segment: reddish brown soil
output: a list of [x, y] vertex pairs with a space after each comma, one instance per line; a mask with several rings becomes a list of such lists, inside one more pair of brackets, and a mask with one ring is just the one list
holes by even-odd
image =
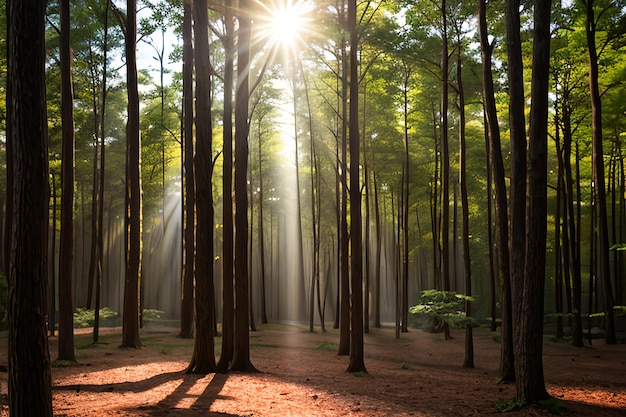
[[[337, 331], [311, 333], [301, 326], [275, 324], [260, 326], [258, 331], [251, 333], [251, 361], [262, 372], [250, 374], [234, 373], [226, 375], [187, 375], [184, 371], [192, 352], [192, 341], [176, 338], [176, 329], [152, 325], [142, 330], [143, 350], [119, 349], [119, 329], [106, 329], [97, 345], [90, 345], [90, 335], [77, 334], [76, 352], [79, 366], [53, 367], [53, 399], [55, 416], [309, 416], [478, 416], [496, 414], [495, 402], [514, 396], [515, 386], [498, 384], [499, 345], [487, 329], [477, 329], [475, 336], [475, 369], [463, 369], [464, 332], [453, 332], [454, 340], [442, 341], [442, 335], [413, 330], [396, 340], [392, 329], [374, 329], [365, 338], [367, 375], [355, 375], [345, 372], [349, 358], [336, 355]], [[570, 416], [626, 416], [626, 345], [609, 346], [595, 340], [593, 346], [579, 349], [565, 344], [545, 342], [544, 365], [548, 392], [562, 401]], [[534, 407], [505, 414], [509, 416], [547, 416], [546, 410]], [[4, 403], [0, 415], [6, 415], [7, 373], [0, 375], [0, 391]], [[0, 358], [6, 358], [6, 336], [0, 342]], [[52, 337], [50, 351], [56, 357], [56, 339]]]

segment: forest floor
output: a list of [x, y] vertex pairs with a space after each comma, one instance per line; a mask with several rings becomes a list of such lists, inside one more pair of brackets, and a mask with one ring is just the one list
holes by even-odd
[[[177, 329], [152, 323], [141, 330], [144, 347], [140, 349], [120, 349], [120, 328], [102, 328], [99, 343], [92, 345], [90, 329], [76, 330], [76, 354], [79, 365], [52, 364], [54, 414], [58, 417], [99, 416], [359, 416], [367, 417], [398, 416], [478, 416], [498, 414], [496, 403], [514, 397], [515, 385], [497, 384], [500, 355], [497, 333], [476, 328], [474, 342], [476, 368], [463, 369], [464, 331], [452, 331], [453, 340], [443, 341], [443, 335], [414, 329], [395, 340], [393, 328], [372, 329], [365, 337], [365, 362], [368, 374], [347, 374], [348, 357], [336, 355], [339, 338], [336, 330], [308, 332], [308, 327], [291, 324], [267, 324], [250, 333], [251, 361], [260, 372], [251, 374], [233, 373], [227, 374], [189, 375], [184, 372], [192, 353], [193, 340], [176, 338]], [[549, 341], [546, 336], [543, 364], [548, 392], [560, 401], [569, 416], [626, 416], [626, 344], [608, 346], [598, 339], [585, 348], [575, 348], [568, 344]], [[0, 416], [7, 415], [7, 372], [0, 374]], [[549, 412], [537, 406], [503, 414], [507, 416], [545, 416]], [[7, 341], [5, 332], [0, 335], [0, 364], [6, 364]], [[50, 338], [51, 358], [56, 358], [57, 338]]]

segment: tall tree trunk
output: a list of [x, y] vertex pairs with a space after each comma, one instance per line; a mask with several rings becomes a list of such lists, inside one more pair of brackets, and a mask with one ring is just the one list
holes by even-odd
[[224, 102], [223, 125], [223, 174], [222, 185], [223, 189], [222, 202], [223, 241], [222, 272], [223, 276], [222, 283], [222, 306], [223, 310], [222, 321], [222, 342], [220, 359], [218, 363], [218, 369], [222, 372], [227, 371], [234, 354], [234, 333], [235, 329], [234, 320], [234, 260], [233, 247], [234, 241], [232, 188], [233, 168], [233, 107], [232, 94], [234, 71], [234, 59], [235, 51], [234, 38], [235, 34], [234, 19], [231, 9], [233, 1], [228, 0], [224, 15], [225, 27], [224, 47], [225, 51], [224, 74]]
[[380, 275], [381, 261], [381, 254], [383, 239], [382, 240], [383, 234], [381, 228], [380, 213], [377, 178], [376, 171], [373, 175], [375, 213], [376, 235], [375, 283], [374, 324], [376, 328], [381, 328], [381, 320], [380, 307], [381, 299], [380, 295], [381, 287], [381, 279]]
[[212, 188], [212, 148], [211, 83], [209, 55], [208, 18], [207, 0], [193, 0], [193, 11], [194, 58], [196, 79], [196, 115], [195, 119], [196, 137], [196, 155], [194, 161], [194, 167], [196, 178], [196, 220], [197, 224], [195, 270], [196, 274], [195, 279], [196, 296], [195, 301], [196, 323], [196, 337], [194, 343], [194, 349], [187, 373], [207, 374], [216, 371], [214, 344], [215, 320], [214, 271], [214, 216]]
[[571, 110], [563, 113], [563, 149], [564, 181], [565, 201], [567, 213], [569, 246], [567, 249], [571, 260], [572, 280], [572, 306], [574, 310], [574, 314], [572, 324], [572, 344], [579, 347], [583, 347], [582, 330], [582, 320], [581, 316], [582, 308], [582, 284], [580, 250], [580, 235], [579, 230], [580, 226], [576, 219], [576, 213], [574, 209], [574, 199], [573, 182], [571, 162], [572, 157]]
[[592, 153], [593, 177], [596, 193], [595, 216], [597, 220], [598, 240], [598, 273], [602, 281], [602, 285], [605, 314], [605, 343], [610, 344], [617, 344], [613, 306], [614, 304], [611, 282], [609, 258], [608, 226], [603, 154], [602, 131], [602, 109], [598, 81], [598, 60], [595, 37], [596, 29], [596, 21], [593, 6], [595, 0], [586, 0], [585, 2], [587, 16], [586, 27], [587, 42], [589, 57], [589, 73], [590, 93], [592, 112]]
[[409, 232], [408, 228], [409, 206], [409, 190], [410, 186], [409, 167], [410, 163], [409, 140], [409, 127], [408, 123], [409, 103], [408, 93], [409, 87], [409, 81], [411, 74], [410, 68], [404, 62], [404, 81], [403, 96], [404, 150], [404, 168], [402, 197], [403, 241], [401, 299], [401, 321], [402, 325], [401, 332], [408, 332], [408, 294], [409, 260]]
[[268, 323], [266, 301], [266, 269], [265, 248], [264, 225], [264, 189], [263, 180], [262, 147], [262, 136], [259, 129], [258, 157], [259, 169], [259, 208], [258, 229], [257, 233], [260, 263], [260, 293], [261, 323], [264, 324]]
[[340, 289], [339, 293], [340, 307], [339, 322], [340, 334], [340, 339], [338, 351], [338, 355], [348, 355], [350, 348], [350, 301], [349, 296], [350, 292], [349, 263], [350, 236], [348, 230], [348, 195], [347, 191], [348, 185], [348, 177], [347, 173], [348, 155], [347, 147], [348, 137], [348, 61], [346, 47], [346, 42], [342, 38], [341, 59], [341, 104], [342, 112], [340, 133], [341, 141], [341, 159], [340, 163], [341, 175], [340, 181], [341, 193], [341, 206], [340, 217], [341, 227], [339, 236], [340, 248], [339, 262], [340, 264]]
[[350, 171], [350, 212], [351, 222], [350, 226], [351, 272], [350, 282], [351, 286], [351, 296], [350, 323], [351, 327], [349, 364], [347, 372], [366, 372], [364, 361], [363, 310], [362, 267], [362, 225], [360, 175], [360, 142], [358, 120], [358, 98], [357, 51], [358, 41], [356, 11], [356, 0], [348, 0], [348, 28], [350, 35], [349, 69], [349, 99], [350, 103], [349, 110]]
[[431, 103], [431, 110], [434, 145], [434, 157], [433, 176], [431, 180], [430, 207], [431, 230], [433, 238], [432, 243], [433, 249], [432, 254], [434, 285], [436, 289], [442, 289], [441, 276], [441, 246], [439, 236], [440, 230], [439, 219], [440, 217], [438, 209], [441, 205], [439, 202], [439, 189], [438, 185], [440, 181], [440, 143], [437, 132], [438, 128], [437, 110], [435, 104]]
[[234, 182], [235, 194], [235, 246], [234, 251], [235, 259], [240, 260], [235, 265], [234, 285], [236, 297], [234, 345], [234, 353], [231, 370], [247, 372], [256, 371], [250, 360], [248, 300], [248, 276], [247, 259], [249, 255], [247, 246], [248, 232], [248, 220], [247, 216], [248, 204], [247, 192], [248, 150], [248, 136], [249, 132], [248, 117], [249, 85], [250, 53], [251, 19], [248, 13], [250, 5], [248, 0], [240, 0], [241, 13], [238, 17], [239, 24], [238, 39], [238, 52], [237, 57], [238, 67], [237, 86], [235, 96], [235, 160], [234, 164], [235, 172]]
[[124, 298], [122, 340], [122, 347], [141, 348], [139, 333], [139, 293], [141, 273], [142, 231], [141, 176], [141, 145], [139, 129], [139, 101], [136, 56], [136, 0], [127, 0], [127, 9], [126, 52], [128, 101], [127, 142], [127, 165], [126, 204], [128, 216], [127, 238], [128, 246]]
[[[441, 228], [440, 232], [441, 248], [441, 289], [445, 291], [450, 291], [450, 261], [449, 238], [449, 181], [449, 167], [450, 159], [448, 137], [448, 93], [449, 89], [448, 76], [449, 69], [447, 19], [447, 0], [443, 0], [441, 9], [442, 25], [441, 86], [442, 84], [442, 92], [440, 120], [441, 130]], [[449, 338], [448, 332], [446, 332], [446, 339]]]
[[9, 327], [8, 358], [8, 395], [10, 415], [52, 417], [51, 372], [45, 320], [49, 216], [48, 149], [45, 74], [45, 17], [46, 1], [7, 1], [8, 50], [7, 57], [7, 139], [10, 152], [6, 155], [12, 169], [10, 189], [12, 204], [9, 209], [12, 213], [8, 283], [9, 287], [8, 311]]
[[57, 237], [56, 228], [57, 210], [58, 204], [56, 179], [57, 175], [53, 170], [50, 170], [49, 178], [51, 186], [52, 208], [51, 235], [49, 244], [50, 246], [49, 251], [50, 255], [48, 260], [49, 264], [48, 269], [48, 308], [47, 313], [48, 329], [50, 337], [54, 337], [56, 325], [56, 283], [57, 279], [56, 274], [56, 243]]
[[[487, 211], [488, 233], [489, 257], [490, 283], [490, 300], [489, 309], [491, 317], [490, 320], [490, 330], [494, 332], [497, 330], [497, 291], [496, 278], [497, 274], [496, 269], [497, 265], [496, 260], [498, 249], [495, 244], [495, 230], [493, 217], [494, 213], [493, 192], [494, 188], [493, 183], [493, 172], [490, 158], [491, 150], [489, 142], [489, 132], [487, 124], [487, 118], [484, 114], [484, 128], [486, 151], [487, 195]], [[483, 93], [483, 103], [486, 101], [484, 91]], [[485, 109], [486, 105], [482, 107]]]
[[534, 16], [533, 58], [531, 96], [528, 186], [527, 233], [523, 282], [521, 284], [522, 293], [515, 296], [520, 304], [515, 310], [514, 320], [517, 325], [515, 331], [515, 362], [517, 398], [526, 403], [535, 403], [549, 397], [545, 387], [542, 356], [543, 340], [543, 323], [546, 258], [547, 206], [547, 147], [549, 67], [550, 57], [550, 18], [551, 4], [550, 0], [535, 0]]
[[316, 163], [316, 154], [313, 127], [313, 116], [309, 94], [309, 90], [304, 69], [300, 60], [300, 70], [302, 75], [305, 95], [307, 106], [307, 112], [309, 124], [309, 151], [311, 190], [310, 189], [311, 203], [311, 228], [313, 240], [312, 251], [312, 267], [309, 298], [309, 328], [310, 332], [314, 332], [315, 291], [317, 291], [318, 308], [321, 322], [320, 323], [322, 331], [325, 331], [325, 326], [321, 309], [320, 278], [319, 267], [320, 269], [320, 250], [318, 230], [320, 222], [317, 216], [317, 212], [318, 200], [317, 195], [318, 191], [316, 178], [319, 178]]
[[492, 70], [492, 57], [493, 45], [489, 43], [486, 19], [486, 0], [479, 0], [479, 25], [483, 71], [484, 96], [487, 122], [489, 135], [488, 139], [490, 152], [489, 158], [493, 174], [495, 197], [496, 233], [496, 243], [498, 247], [498, 274], [501, 287], [502, 335], [501, 349], [500, 380], [504, 382], [511, 382], [515, 380], [512, 330], [512, 312], [508, 229], [507, 196], [504, 167], [501, 148], [500, 133], [496, 108]]
[[100, 138], [101, 142], [100, 149], [100, 169], [98, 207], [98, 222], [97, 226], [98, 232], [98, 237], [97, 246], [98, 250], [95, 283], [96, 287], [94, 319], [93, 338], [94, 343], [98, 341], [102, 283], [103, 277], [104, 252], [103, 237], [104, 196], [105, 174], [105, 152], [106, 148], [105, 137], [105, 122], [107, 90], [107, 84], [108, 36], [108, 32], [109, 28], [108, 23], [111, 0], [107, 0], [105, 5], [104, 26], [102, 86], [102, 90], [100, 118]]
[[[469, 241], [469, 207], [467, 187], [467, 164], [466, 149], [465, 126], [465, 105], [464, 88], [462, 80], [462, 61], [460, 31], [457, 31], [459, 37], [457, 40], [458, 46], [456, 75], [458, 90], [459, 120], [459, 164], [460, 168], [459, 177], [459, 184], [461, 196], [462, 216], [462, 235], [465, 287], [465, 293], [468, 297], [472, 295], [471, 265]], [[473, 329], [472, 324], [467, 324], [465, 338], [465, 354], [463, 366], [467, 368], [474, 368]], [[465, 313], [467, 317], [471, 317], [472, 313], [470, 300], [465, 302]]]
[[[441, 132], [441, 179], [442, 183], [441, 188], [441, 228], [440, 232], [441, 248], [441, 288], [445, 291], [450, 291], [450, 255], [449, 232], [449, 212], [450, 208], [449, 195], [450, 173], [450, 160], [448, 130], [448, 115], [449, 85], [448, 78], [449, 68], [448, 45], [447, 8], [447, 0], [442, 0], [441, 12], [442, 22], [441, 34], [442, 38], [441, 71], [442, 93], [440, 118]], [[449, 328], [448, 324], [444, 322], [444, 331], [446, 340], [450, 339]]]
[[[525, 254], [526, 244], [526, 227], [525, 220], [527, 181], [527, 166], [526, 149], [527, 145], [524, 110], [523, 65], [521, 48], [519, 0], [507, 0], [507, 35], [509, 94], [509, 115], [511, 152], [510, 198], [509, 207], [509, 244], [512, 315], [513, 322], [517, 322], [522, 316]], [[519, 360], [516, 350], [515, 342], [521, 335], [518, 325], [513, 330], [513, 336], [515, 356], [515, 362]], [[516, 381], [521, 377], [517, 373], [522, 365], [515, 363]]]
[[193, 64], [192, 4], [191, 0], [185, 0], [183, 4], [183, 25], [182, 29], [183, 45], [183, 116], [183, 154], [184, 176], [184, 203], [183, 264], [181, 314], [181, 325], [179, 337], [184, 338], [192, 338], [194, 333], [194, 281], [195, 223], [195, 187], [193, 163], [194, 151], [193, 122], [194, 124], [193, 107]]
[[[555, 272], [554, 274], [555, 288], [556, 332], [555, 337], [560, 341], [563, 337], [563, 260], [562, 249], [563, 245], [561, 235], [562, 221], [561, 208], [564, 200], [563, 193], [563, 177], [564, 179], [563, 156], [560, 147], [560, 139], [558, 127], [555, 134], [555, 143], [558, 162], [558, 178], [556, 192], [555, 234], [554, 240], [555, 244], [554, 252], [555, 256]], [[555, 125], [558, 126], [558, 120], [555, 120]]]
[[[73, 299], [72, 284], [74, 276], [73, 264], [74, 260], [74, 235], [73, 231], [74, 189], [75, 142], [74, 127], [72, 73], [72, 61], [70, 45], [70, 7], [69, 0], [62, 0], [60, 4], [61, 28], [61, 65], [62, 133], [63, 137], [62, 148], [62, 179], [60, 248], [59, 263], [59, 321], [58, 360], [64, 360], [75, 361], [73, 326]], [[49, 320], [55, 321], [53, 316]]]
[[294, 124], [294, 149], [295, 179], [296, 185], [295, 189], [297, 205], [297, 227], [296, 231], [297, 267], [297, 276], [295, 280], [295, 288], [296, 299], [291, 301], [295, 304], [296, 320], [303, 320], [306, 316], [306, 306], [304, 260], [302, 222], [302, 209], [300, 185], [299, 158], [299, 144], [298, 133], [299, 127], [298, 123], [297, 102], [297, 84], [296, 80], [298, 71], [295, 67], [292, 80], [293, 100]]

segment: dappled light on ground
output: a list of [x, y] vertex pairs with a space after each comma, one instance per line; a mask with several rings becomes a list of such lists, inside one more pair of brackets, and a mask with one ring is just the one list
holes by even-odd
[[[68, 417], [89, 416], [346, 416], [477, 416], [497, 414], [495, 407], [496, 401], [514, 397], [515, 386], [498, 384], [499, 348], [496, 335], [485, 329], [476, 330], [476, 369], [461, 368], [463, 357], [463, 332], [453, 332], [454, 339], [445, 342], [442, 335], [413, 330], [396, 340], [392, 328], [374, 329], [365, 338], [366, 365], [370, 375], [353, 375], [345, 372], [348, 357], [336, 355], [338, 331], [309, 333], [305, 327], [292, 324], [272, 324], [260, 326], [250, 337], [252, 362], [262, 372], [254, 374], [233, 373], [229, 374], [189, 375], [185, 373], [193, 346], [192, 340], [176, 338], [177, 329], [151, 324], [141, 332], [144, 349], [119, 349], [119, 329], [106, 329], [98, 345], [91, 344], [89, 334], [77, 335], [77, 366], [54, 366], [53, 371], [53, 396], [55, 415]], [[569, 416], [623, 416], [626, 412], [626, 345], [608, 346], [594, 341], [594, 346], [578, 349], [563, 343], [545, 342], [545, 370], [548, 392], [563, 402]], [[509, 416], [546, 416], [546, 411], [537, 407], [505, 414]], [[0, 373], [1, 398], [6, 399], [6, 373]], [[0, 354], [6, 354], [6, 337], [0, 340]], [[50, 349], [55, 353], [56, 341], [53, 337]], [[7, 415], [5, 403], [0, 415]]]

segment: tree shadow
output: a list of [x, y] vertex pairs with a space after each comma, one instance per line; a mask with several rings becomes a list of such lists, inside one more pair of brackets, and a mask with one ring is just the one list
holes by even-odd
[[[233, 400], [227, 396], [221, 396], [220, 393], [228, 378], [226, 374], [214, 374], [201, 394], [189, 393], [199, 381], [208, 375], [189, 374], [180, 371], [158, 374], [144, 380], [132, 382], [93, 384], [73, 384], [52, 386], [54, 391], [74, 391], [78, 393], [84, 391], [97, 393], [102, 392], [124, 392], [137, 393], [146, 392], [162, 385], [180, 379], [180, 384], [169, 394], [157, 403], [138, 407], [133, 410], [142, 415], [155, 417], [174, 414], [182, 416], [227, 416], [238, 417], [237, 415], [217, 412], [209, 412], [209, 409], [216, 399]], [[191, 401], [191, 406], [187, 408], [177, 406], [186, 400]]]

